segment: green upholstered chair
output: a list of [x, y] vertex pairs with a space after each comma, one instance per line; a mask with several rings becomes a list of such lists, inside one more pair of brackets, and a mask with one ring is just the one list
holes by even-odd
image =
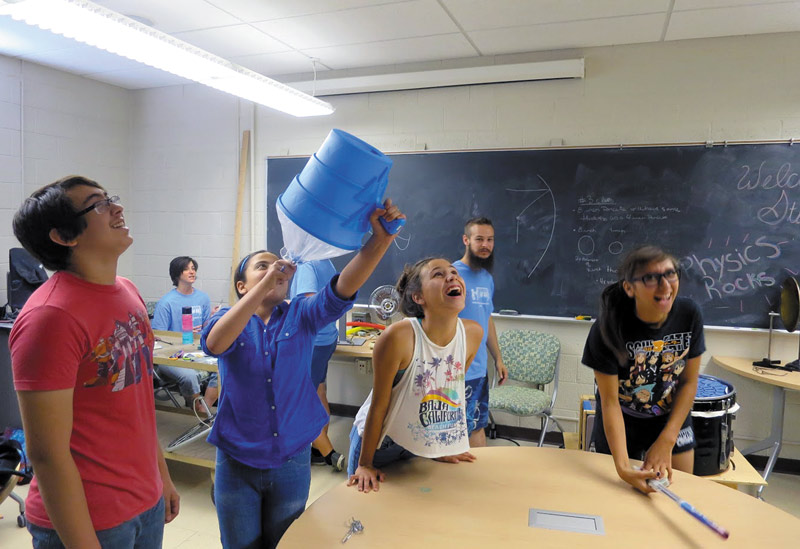
[[[550, 419], [563, 432], [561, 426], [552, 415], [558, 388], [558, 362], [560, 350], [560, 341], [555, 335], [528, 330], [509, 330], [499, 334], [498, 341], [503, 360], [508, 370], [509, 381], [501, 386], [496, 385], [496, 376], [489, 393], [489, 403], [490, 415], [492, 410], [505, 412], [519, 416], [541, 416], [541, 432], [538, 445], [542, 447]], [[552, 394], [548, 394], [544, 388], [553, 381]], [[490, 433], [494, 433], [494, 422], [492, 417], [490, 429]]]

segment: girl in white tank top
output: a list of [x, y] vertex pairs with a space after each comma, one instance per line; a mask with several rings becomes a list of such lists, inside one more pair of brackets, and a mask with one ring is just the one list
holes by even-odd
[[436, 258], [421, 261], [406, 270], [397, 285], [404, 314], [414, 317], [390, 326], [378, 340], [373, 356], [375, 375], [373, 389], [357, 414], [352, 431], [348, 469], [351, 484], [356, 484], [362, 492], [376, 489], [383, 476], [379, 468], [391, 462], [416, 455], [451, 462], [475, 460], [470, 452], [465, 412], [465, 373], [481, 342], [482, 330], [474, 321], [458, 319], [458, 313], [463, 309], [465, 289], [463, 281], [449, 261]]
[[[469, 445], [464, 408], [466, 346], [463, 325], [459, 318], [455, 337], [445, 346], [439, 346], [429, 340], [417, 318], [405, 319], [414, 327], [414, 352], [411, 364], [401, 373], [401, 377], [392, 388], [389, 408], [385, 417], [378, 445], [382, 443], [387, 435], [396, 443], [417, 456], [433, 458], [462, 453], [469, 450]], [[372, 398], [372, 391], [357, 414], [354, 424], [362, 437]]]

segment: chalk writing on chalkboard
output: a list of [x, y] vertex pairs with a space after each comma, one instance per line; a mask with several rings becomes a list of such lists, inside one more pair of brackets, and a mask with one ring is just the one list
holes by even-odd
[[[601, 288], [617, 280], [616, 269], [621, 258], [633, 248], [646, 243], [660, 245], [679, 258], [682, 268], [680, 291], [700, 304], [707, 325], [767, 327], [769, 311], [777, 307], [781, 285], [787, 274], [800, 272], [800, 147], [784, 144], [704, 146], [451, 152], [391, 155], [393, 160], [387, 192], [409, 218], [406, 228], [366, 283], [358, 301], [363, 303], [373, 287], [395, 283], [404, 265], [426, 256], [440, 256], [455, 260], [465, 253], [461, 238], [467, 218], [486, 215], [495, 225], [494, 310], [511, 309], [527, 314], [571, 317], [597, 313]], [[306, 158], [274, 158], [268, 160], [268, 247], [280, 250], [282, 240], [273, 202], [305, 165]], [[333, 260], [340, 269], [350, 257]]]

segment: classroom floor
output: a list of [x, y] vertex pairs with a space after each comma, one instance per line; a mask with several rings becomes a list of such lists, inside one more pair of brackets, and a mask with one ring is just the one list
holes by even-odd
[[[163, 549], [216, 549], [221, 547], [215, 510], [210, 498], [211, 481], [208, 469], [177, 462], [169, 461], [172, 477], [181, 495], [181, 514], [165, 528]], [[800, 476], [774, 473], [771, 477], [769, 487], [764, 491], [765, 501], [799, 518], [800, 512]], [[18, 511], [16, 503], [8, 497], [0, 506], [0, 548], [13, 549], [31, 547], [30, 537], [26, 530], [17, 527], [16, 522]], [[328, 467], [314, 466], [312, 470], [312, 479], [309, 501], [309, 505], [334, 486], [345, 481], [345, 472], [335, 473]], [[348, 437], [353, 418], [333, 417], [329, 433], [336, 448], [346, 453], [349, 445]], [[15, 488], [15, 492], [23, 497], [27, 494], [27, 486]], [[489, 446], [512, 444], [503, 440], [490, 441]], [[534, 445], [523, 441], [523, 445]]]

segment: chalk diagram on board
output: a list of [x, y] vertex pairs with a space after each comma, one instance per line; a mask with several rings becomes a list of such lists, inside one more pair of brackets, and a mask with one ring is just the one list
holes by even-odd
[[[533, 267], [528, 273], [527, 278], [530, 278], [544, 258], [552, 242], [554, 234], [556, 222], [556, 205], [554, 196], [552, 190], [546, 181], [541, 176], [537, 174], [538, 178], [544, 186], [544, 188], [532, 189], [506, 189], [508, 192], [533, 193], [532, 195], [526, 195], [526, 199], [530, 200], [519, 213], [515, 215], [516, 229], [515, 243], [519, 244], [520, 236], [520, 226], [546, 222], [548, 219], [552, 219], [549, 236], [543, 251]], [[526, 213], [531, 207], [544, 197], [549, 197], [552, 205], [552, 213], [547, 212], [543, 215], [539, 215], [534, 219], [534, 223], [529, 223], [527, 218]]]
[[[578, 239], [577, 246], [577, 250], [581, 255], [588, 256], [593, 255], [596, 247], [595, 241], [593, 237], [589, 235], [583, 235]], [[622, 242], [618, 240], [613, 240], [608, 246], [608, 252], [612, 255], [620, 255], [624, 249], [624, 246]], [[626, 231], [619, 230], [621, 233]]]

